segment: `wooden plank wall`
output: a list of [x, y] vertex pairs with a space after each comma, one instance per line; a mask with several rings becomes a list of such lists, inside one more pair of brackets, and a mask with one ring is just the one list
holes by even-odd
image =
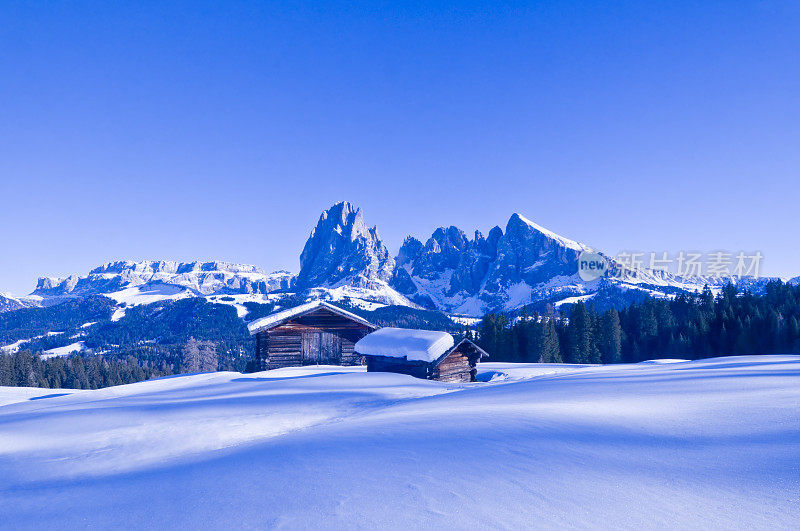
[[267, 369], [271, 369], [283, 367], [302, 366], [302, 334], [279, 328], [268, 330], [267, 357]]
[[473, 380], [472, 369], [468, 354], [456, 350], [452, 352], [446, 357], [433, 369], [431, 379], [448, 382], [468, 382]]
[[313, 363], [313, 360], [304, 360], [302, 353], [303, 334], [324, 332], [328, 332], [337, 336], [341, 345], [341, 365], [355, 365], [363, 363], [363, 358], [355, 354], [354, 346], [357, 341], [372, 331], [370, 327], [322, 308], [316, 310], [271, 329], [257, 334], [257, 354], [262, 370], [284, 367], [301, 366], [305, 363]]
[[418, 361], [408, 361], [398, 358], [379, 356], [367, 356], [367, 364], [368, 372], [391, 372], [410, 375], [418, 378], [429, 379], [447, 382], [476, 382], [476, 364], [479, 354], [466, 346], [455, 349], [436, 365]]

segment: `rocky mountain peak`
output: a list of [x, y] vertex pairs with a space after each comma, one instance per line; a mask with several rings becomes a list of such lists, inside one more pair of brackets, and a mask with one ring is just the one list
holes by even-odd
[[424, 247], [421, 241], [412, 236], [408, 236], [404, 241], [398, 253], [396, 260], [396, 267], [400, 268], [413, 265], [414, 261], [418, 258]]
[[375, 227], [369, 228], [365, 223], [361, 209], [345, 201], [334, 205], [329, 209], [323, 212], [305, 245], [300, 256], [300, 272], [297, 279], [297, 288], [304, 289], [314, 287], [335, 287], [345, 285], [366, 288], [373, 288], [382, 282], [386, 282], [390, 279], [394, 266], [394, 261], [379, 236]]

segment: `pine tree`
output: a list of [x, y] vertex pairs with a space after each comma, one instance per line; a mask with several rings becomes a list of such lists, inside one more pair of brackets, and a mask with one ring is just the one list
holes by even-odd
[[507, 361], [512, 358], [511, 351], [511, 345], [510, 334], [508, 330], [508, 319], [505, 314], [501, 313], [497, 314], [490, 313], [485, 315], [481, 322], [479, 344], [494, 360], [501, 361]]
[[581, 301], [572, 305], [569, 317], [569, 323], [567, 326], [567, 336], [569, 340], [567, 355], [567, 361], [571, 363], [590, 363], [593, 356], [592, 327], [591, 317], [586, 307]]
[[800, 352], [800, 322], [796, 316], [792, 316], [787, 329], [787, 344], [788, 350], [792, 353], [796, 353]]
[[618, 312], [613, 308], [603, 313], [600, 321], [598, 347], [600, 351], [602, 363], [607, 364], [621, 362], [621, 337], [622, 335], [619, 316]]
[[563, 363], [560, 348], [558, 333], [553, 319], [549, 318], [546, 323], [543, 322], [541, 338], [541, 352], [539, 361], [543, 363]]
[[14, 385], [13, 378], [13, 364], [11, 355], [4, 354], [0, 354], [0, 386], [10, 386]]
[[528, 321], [526, 326], [528, 338], [526, 353], [524, 359], [527, 362], [541, 362], [543, 356], [544, 338], [544, 322], [540, 322], [537, 315], [532, 320]]

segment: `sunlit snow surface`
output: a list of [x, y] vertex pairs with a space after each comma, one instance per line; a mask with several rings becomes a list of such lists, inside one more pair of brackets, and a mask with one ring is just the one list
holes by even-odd
[[800, 519], [800, 356], [763, 356], [617, 366], [587, 366], [480, 363], [478, 384], [443, 384], [394, 374], [364, 373], [363, 368], [315, 367], [249, 374], [223, 373], [181, 376], [94, 391], [0, 389], [0, 436], [0, 528], [230, 528], [234, 527], [333, 528], [637, 528], [793, 528]]

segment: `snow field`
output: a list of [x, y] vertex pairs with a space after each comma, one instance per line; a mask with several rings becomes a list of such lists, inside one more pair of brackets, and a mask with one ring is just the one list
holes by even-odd
[[362, 367], [310, 367], [249, 374], [227, 373], [188, 375], [56, 397], [21, 401], [0, 407], [0, 521], [14, 528], [70, 527], [197, 528], [259, 527], [348, 529], [469, 528], [793, 528], [800, 518], [800, 356], [753, 356], [681, 362], [609, 366], [542, 366], [538, 364], [480, 363], [478, 373], [495, 377], [488, 383], [446, 384], [386, 373], [364, 373]]

